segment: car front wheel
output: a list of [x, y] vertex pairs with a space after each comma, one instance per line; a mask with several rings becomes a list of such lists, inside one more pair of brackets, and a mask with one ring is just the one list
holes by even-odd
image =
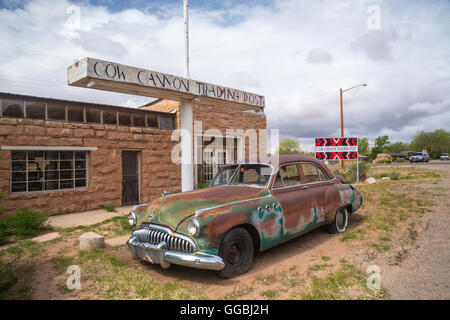
[[328, 232], [331, 233], [340, 233], [345, 232], [348, 224], [348, 210], [345, 208], [340, 208], [337, 212], [334, 219], [332, 223], [328, 225]]
[[250, 268], [253, 259], [254, 251], [253, 242], [249, 233], [243, 228], [238, 227], [233, 229], [227, 233], [221, 243], [219, 250], [219, 255], [223, 260], [226, 266], [221, 270], [217, 271], [218, 275], [223, 278], [231, 278], [247, 272]]

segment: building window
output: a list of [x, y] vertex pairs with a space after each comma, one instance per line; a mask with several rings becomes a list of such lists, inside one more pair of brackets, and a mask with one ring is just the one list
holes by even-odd
[[160, 129], [167, 129], [172, 130], [173, 128], [173, 119], [171, 117], [167, 117], [159, 116], [159, 123]]
[[131, 126], [131, 114], [123, 112], [119, 112], [118, 116], [119, 120], [119, 125], [126, 126]]
[[89, 123], [101, 123], [100, 113], [100, 109], [86, 108], [85, 113], [86, 111], [86, 122]]
[[29, 192], [68, 189], [85, 188], [87, 185], [87, 152], [63, 151], [11, 151], [11, 192]]
[[133, 114], [133, 125], [137, 127], [145, 127], [145, 114]]
[[48, 104], [47, 106], [48, 120], [66, 120], [66, 108], [64, 105], [54, 104]]
[[103, 110], [102, 113], [103, 120], [103, 124], [110, 124], [117, 125], [117, 115], [116, 111]]
[[114, 110], [115, 107], [108, 108], [85, 105], [78, 105], [70, 104], [66, 105], [63, 101], [59, 102], [48, 102], [24, 100], [19, 100], [13, 99], [0, 99], [0, 117], [24, 118], [33, 119], [61, 121], [84, 123], [94, 123], [127, 126], [157, 128], [167, 130], [172, 130], [176, 127], [175, 114], [170, 114], [164, 115], [159, 112], [147, 111], [149, 112], [124, 111]]
[[75, 122], [84, 122], [84, 108], [80, 107], [75, 107], [69, 106], [68, 109], [68, 121]]
[[158, 118], [156, 114], [147, 114], [147, 126], [150, 128], [158, 128]]
[[1, 100], [1, 104], [2, 114], [3, 117], [16, 117], [23, 118], [24, 116], [24, 101], [12, 100]]
[[45, 114], [46, 104], [45, 103], [33, 102], [26, 102], [26, 118], [35, 119], [40, 119], [45, 120]]

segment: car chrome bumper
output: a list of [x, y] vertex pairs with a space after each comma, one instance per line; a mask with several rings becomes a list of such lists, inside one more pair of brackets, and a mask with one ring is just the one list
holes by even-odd
[[136, 237], [133, 236], [127, 241], [126, 246], [131, 250], [133, 258], [137, 259], [141, 259], [154, 264], [160, 264], [162, 268], [166, 269], [172, 264], [176, 264], [195, 268], [211, 270], [221, 270], [225, 267], [223, 260], [219, 256], [203, 253], [201, 252], [187, 253], [172, 251], [167, 251], [167, 245], [164, 241], [156, 245], [137, 241]]

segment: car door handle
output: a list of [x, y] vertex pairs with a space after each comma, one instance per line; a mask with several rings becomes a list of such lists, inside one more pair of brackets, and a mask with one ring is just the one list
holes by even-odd
[[309, 186], [302, 186], [302, 189], [309, 192], [310, 191], [308, 187]]

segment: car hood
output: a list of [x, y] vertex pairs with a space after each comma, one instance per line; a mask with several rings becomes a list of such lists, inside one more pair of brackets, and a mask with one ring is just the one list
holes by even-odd
[[138, 224], [149, 221], [158, 224], [165, 225], [175, 230], [180, 223], [185, 219], [195, 214], [196, 210], [204, 209], [233, 203], [239, 201], [270, 195], [270, 190], [263, 188], [244, 186], [219, 186], [168, 195], [163, 198], [159, 198], [147, 205], [140, 207], [135, 210], [138, 220]]

